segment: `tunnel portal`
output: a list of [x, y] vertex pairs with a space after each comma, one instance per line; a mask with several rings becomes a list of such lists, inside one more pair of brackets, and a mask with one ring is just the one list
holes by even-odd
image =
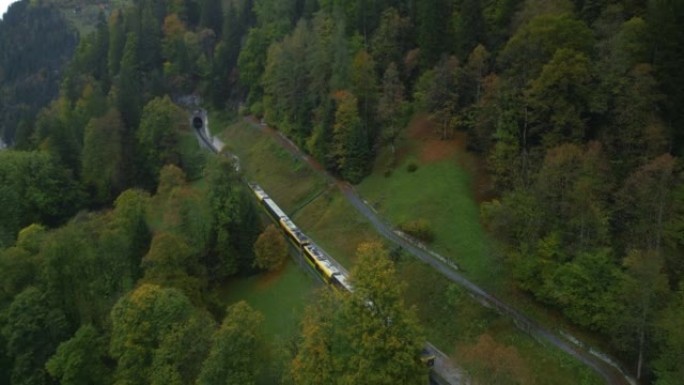
[[194, 128], [198, 130], [202, 128], [203, 128], [203, 121], [201, 117], [197, 116], [193, 118], [192, 124]]

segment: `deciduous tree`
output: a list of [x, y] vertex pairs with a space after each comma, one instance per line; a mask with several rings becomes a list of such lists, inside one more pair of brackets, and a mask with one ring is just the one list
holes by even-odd
[[357, 264], [350, 274], [351, 281], [355, 289], [347, 301], [343, 302], [341, 323], [347, 327], [343, 332], [352, 353], [345, 364], [346, 370], [343, 370], [341, 383], [353, 383], [366, 382], [376, 384], [393, 384], [397, 382], [418, 383], [425, 381], [426, 371], [418, 358], [423, 343], [415, 314], [404, 306], [401, 294], [404, 289], [396, 278], [396, 272], [387, 252], [379, 242], [360, 244], [357, 253]]
[[337, 302], [340, 298], [333, 293], [327, 292], [320, 292], [316, 301], [307, 307], [303, 316], [301, 329], [302, 339], [298, 347], [298, 352], [291, 365], [290, 374], [295, 384], [300, 385], [335, 384], [339, 379], [343, 362], [336, 357], [340, 347], [333, 337], [338, 331], [338, 320], [340, 316], [340, 308]]
[[254, 245], [254, 250], [255, 258], [254, 263], [256, 267], [271, 271], [278, 270], [286, 263], [288, 254], [288, 249], [286, 241], [279, 230], [275, 226], [271, 224], [259, 235]]
[[0, 243], [8, 245], [14, 240], [19, 229], [32, 223], [41, 223], [47, 225], [56, 225], [67, 219], [81, 207], [83, 200], [83, 196], [80, 187], [74, 180], [71, 173], [58, 163], [48, 154], [44, 152], [25, 152], [8, 150], [0, 152], [0, 210]]
[[637, 379], [642, 378], [647, 359], [653, 355], [650, 347], [654, 331], [654, 322], [657, 312], [661, 310], [669, 291], [666, 275], [662, 273], [663, 265], [663, 260], [661, 256], [652, 251], [644, 252], [637, 250], [630, 250], [628, 255], [623, 259], [625, 274], [620, 288], [621, 298], [618, 298], [625, 310], [616, 314], [614, 327], [612, 332], [617, 341], [618, 346], [634, 358]]
[[590, 54], [594, 44], [591, 30], [582, 22], [567, 15], [558, 16], [538, 16], [517, 30], [515, 34], [509, 39], [498, 58], [499, 62], [507, 68], [507, 72], [518, 86], [523, 87], [532, 79], [536, 78], [541, 71], [544, 64], [550, 60], [558, 49], [565, 48], [573, 50], [586, 55]]
[[513, 346], [507, 346], [494, 340], [489, 334], [482, 334], [475, 344], [466, 346], [462, 348], [460, 354], [463, 358], [463, 363], [469, 373], [475, 381], [489, 384], [508, 385], [512, 385], [529, 383], [531, 379], [531, 373], [520, 355], [519, 351]]
[[54, 352], [60, 341], [67, 337], [69, 325], [63, 313], [49, 302], [43, 292], [34, 287], [28, 287], [14, 298], [14, 300], [7, 310], [2, 331], [4, 337], [7, 342], [6, 352], [13, 360], [11, 375], [11, 382], [15, 384], [46, 385], [50, 383], [48, 375], [44, 365], [47, 360]]
[[[115, 377], [115, 384], [146, 384], [151, 383], [156, 373], [152, 370], [156, 355], [167, 336], [171, 335], [178, 326], [190, 320], [196, 312], [187, 298], [179, 290], [144, 284], [120, 299], [111, 311], [111, 323], [112, 327], [109, 353], [117, 362]], [[171, 361], [171, 365], [179, 363]]]
[[667, 308], [661, 313], [658, 322], [658, 337], [661, 343], [661, 349], [658, 354], [658, 358], [655, 360], [654, 365], [658, 378], [656, 382], [657, 385], [675, 385], [679, 383], [684, 376], [684, 367], [681, 362], [680, 358], [684, 353], [684, 328], [681, 327], [681, 320], [684, 319], [684, 290], [680, 289]]
[[87, 385], [95, 383], [109, 383], [111, 374], [110, 369], [106, 366], [107, 352], [107, 338], [91, 325], [87, 324], [79, 328], [72, 338], [60, 344], [55, 354], [46, 362], [46, 368], [50, 375], [64, 385]]
[[668, 220], [672, 203], [672, 189], [679, 179], [677, 172], [677, 159], [668, 154], [663, 154], [637, 169], [625, 180], [623, 186], [616, 196], [618, 226], [624, 245], [628, 248], [633, 248], [643, 250], [654, 250], [657, 254], [661, 252], [664, 227], [664, 223]]
[[324, 383], [339, 384], [362, 383], [376, 384], [419, 383], [426, 381], [427, 371], [418, 358], [422, 344], [415, 314], [404, 307], [401, 293], [403, 288], [397, 279], [395, 271], [387, 252], [380, 243], [374, 242], [360, 245], [357, 254], [357, 265], [351, 273], [351, 279], [355, 289], [351, 295], [323, 296], [319, 303], [308, 310], [303, 323], [303, 338], [299, 352], [292, 365], [292, 375], [296, 384], [311, 384]]
[[587, 136], [587, 115], [591, 110], [592, 88], [593, 80], [590, 61], [587, 56], [582, 53], [569, 49], [558, 49], [548, 63], [544, 65], [541, 74], [531, 84], [528, 95], [532, 121], [531, 128], [529, 133], [531, 143], [540, 139], [547, 148], [565, 142], [579, 142]]
[[159, 172], [164, 165], [169, 164], [180, 165], [180, 155], [179, 145], [180, 132], [185, 122], [183, 111], [167, 97], [153, 99], [144, 108], [139, 128], [136, 134], [138, 146], [142, 155], [143, 163], [139, 166], [142, 170], [144, 180], [157, 182]]
[[184, 237], [168, 233], [158, 233], [153, 238], [149, 251], [142, 260], [141, 266], [145, 271], [143, 279], [144, 282], [158, 285], [164, 287], [176, 288], [180, 290], [189, 298], [195, 302], [199, 302], [204, 280], [201, 266], [199, 262], [197, 252], [190, 247]]
[[197, 385], [211, 385], [240, 384], [251, 385], [256, 384], [257, 376], [260, 370], [264, 366], [263, 355], [263, 347], [264, 341], [260, 331], [263, 317], [260, 313], [254, 310], [246, 302], [239, 302], [229, 307], [219, 330], [214, 333], [212, 346], [208, 356], [202, 365], [202, 369], [197, 381]]

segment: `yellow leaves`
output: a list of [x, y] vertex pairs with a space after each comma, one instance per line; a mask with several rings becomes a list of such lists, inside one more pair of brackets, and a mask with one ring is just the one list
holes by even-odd
[[157, 285], [149, 284], [143, 284], [137, 288], [137, 289], [130, 293], [128, 297], [132, 305], [134, 305], [140, 309], [150, 308], [153, 303], [153, 299], [158, 295], [162, 288]]
[[160, 172], [160, 176], [159, 183], [157, 190], [157, 195], [166, 195], [176, 188], [186, 185], [186, 176], [182, 169], [181, 170], [178, 166], [171, 164], [163, 166]]
[[479, 338], [476, 344], [462, 348], [459, 353], [459, 360], [464, 363], [468, 370], [478, 383], [517, 384], [526, 384], [530, 382], [530, 371], [526, 364], [515, 347], [501, 344], [497, 342], [488, 334], [483, 334]]
[[174, 13], [169, 15], [164, 19], [163, 30], [164, 36], [168, 39], [175, 39], [180, 38], [186, 33], [186, 28], [182, 20], [178, 16], [178, 15]]
[[357, 257], [362, 258], [371, 258], [381, 256], [387, 256], [387, 253], [384, 247], [380, 241], [370, 241], [359, 244], [357, 248]]
[[415, 356], [420, 349], [421, 340], [414, 314], [404, 308], [400, 293], [401, 288], [386, 250], [380, 241], [361, 243], [357, 251], [357, 266], [352, 273], [356, 289], [354, 293], [337, 297], [330, 294], [322, 296], [316, 305], [307, 309], [302, 328], [303, 341], [300, 345], [299, 353], [292, 364], [292, 374], [296, 384], [348, 384], [369, 383], [376, 384], [415, 383], [426, 380], [425, 373]]
[[259, 236], [254, 245], [255, 260], [254, 265], [259, 268], [274, 271], [279, 269], [284, 265], [287, 260], [287, 245], [285, 239], [274, 225], [269, 225]]
[[32, 252], [37, 252], [40, 247], [40, 243], [46, 230], [45, 227], [39, 224], [34, 223], [20, 230], [17, 237], [16, 246]]

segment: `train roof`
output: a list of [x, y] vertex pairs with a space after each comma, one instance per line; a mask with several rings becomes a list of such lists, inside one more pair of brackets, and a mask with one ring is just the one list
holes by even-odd
[[282, 219], [284, 225], [291, 230], [298, 230], [298, 228], [294, 223], [289, 217], [284, 217], [280, 218]]
[[272, 199], [266, 197], [263, 201], [264, 203], [272, 212], [275, 215], [279, 218], [287, 218], [287, 216]]
[[320, 267], [328, 277], [339, 275], [339, 271], [338, 268], [329, 261], [326, 259], [322, 259], [317, 261]]
[[319, 262], [322, 264], [334, 274], [337, 273], [339, 273], [339, 269], [327, 259], [323, 259]]
[[327, 258], [323, 253], [317, 246], [311, 244], [303, 246], [308, 250], [309, 250], [311, 254], [312, 254], [318, 259], [327, 259]]
[[281, 221], [288, 231], [301, 242], [306, 242], [309, 240], [308, 236], [296, 226], [297, 225], [288, 218], [290, 217], [284, 216], [286, 217], [281, 217]]
[[258, 184], [254, 183], [249, 183], [250, 188], [257, 197], [261, 200], [268, 198], [270, 197], [268, 195]]

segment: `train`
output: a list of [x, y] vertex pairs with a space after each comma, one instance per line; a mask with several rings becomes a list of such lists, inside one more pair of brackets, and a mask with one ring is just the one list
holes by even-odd
[[248, 183], [248, 186], [257, 200], [262, 206], [268, 214], [279, 226], [284, 232], [291, 243], [304, 255], [305, 259], [310, 266], [318, 272], [325, 282], [331, 285], [336, 289], [349, 292], [353, 292], [353, 287], [350, 283], [346, 273], [339, 268], [329, 255], [328, 255], [309, 238], [268, 195], [260, 186], [254, 183]]
[[[287, 236], [287, 238], [302, 254], [307, 262], [323, 279], [328, 284], [339, 291], [352, 293], [354, 289], [350, 283], [346, 272], [340, 269], [334, 259], [326, 253], [319, 247], [300, 229], [296, 225], [287, 215], [268, 195], [257, 183], [247, 183], [248, 186], [257, 200], [265, 210], [275, 223], [277, 223]], [[422, 363], [429, 367], [434, 366], [435, 360], [435, 355], [425, 348], [421, 353], [419, 358]], [[374, 305], [370, 300], [366, 300], [366, 305], [369, 309], [373, 309]], [[392, 321], [388, 319], [388, 325]]]
[[[338, 264], [309, 238], [268, 195], [257, 183], [246, 183], [259, 204], [263, 207], [274, 222], [278, 224], [285, 233], [292, 244], [304, 255], [307, 262], [318, 272], [325, 282], [338, 290], [351, 293], [355, 290], [350, 283], [346, 272], [338, 268]], [[192, 120], [192, 125], [196, 130], [200, 138], [213, 153], [220, 154], [219, 150], [215, 147], [213, 142], [204, 137], [203, 129], [204, 121], [197, 110]], [[435, 365], [436, 357], [429, 348], [425, 348], [420, 352], [419, 359], [425, 366], [431, 368]], [[372, 310], [374, 306], [371, 300], [366, 300], [366, 306]], [[239, 162], [235, 162], [236, 171], [239, 172]], [[232, 159], [237, 160], [234, 154]], [[391, 320], [387, 319], [389, 325]]]

